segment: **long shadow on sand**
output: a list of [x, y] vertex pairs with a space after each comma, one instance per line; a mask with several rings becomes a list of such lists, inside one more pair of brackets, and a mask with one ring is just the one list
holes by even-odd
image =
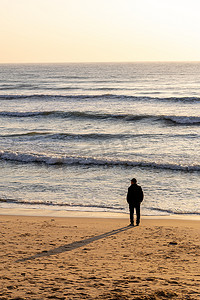
[[64, 245], [54, 249], [47, 251], [43, 251], [32, 256], [25, 258], [20, 259], [15, 262], [23, 262], [29, 260], [31, 260], [42, 257], [54, 255], [65, 252], [73, 250], [84, 246], [93, 242], [107, 237], [112, 236], [117, 234], [128, 230], [133, 228], [135, 227], [130, 226], [126, 226], [103, 234], [86, 239], [78, 241], [68, 244]]

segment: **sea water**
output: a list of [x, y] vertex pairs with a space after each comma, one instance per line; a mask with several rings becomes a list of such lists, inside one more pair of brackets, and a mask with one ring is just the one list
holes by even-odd
[[94, 64], [0, 64], [0, 208], [27, 208], [69, 211], [128, 212], [126, 196], [131, 177], [136, 177], [144, 192], [145, 197], [142, 206], [142, 215], [200, 215], [200, 70], [200, 63], [108, 63]]

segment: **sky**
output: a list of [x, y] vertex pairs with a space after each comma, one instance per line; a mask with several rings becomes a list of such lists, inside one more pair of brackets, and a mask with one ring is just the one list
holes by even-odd
[[200, 0], [84, 0], [0, 0], [0, 63], [28, 63], [81, 62], [124, 62], [147, 61], [200, 61]]

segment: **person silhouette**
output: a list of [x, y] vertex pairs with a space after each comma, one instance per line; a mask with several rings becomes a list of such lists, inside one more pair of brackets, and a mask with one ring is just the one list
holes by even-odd
[[136, 225], [138, 226], [140, 223], [140, 205], [143, 200], [144, 196], [141, 186], [137, 185], [137, 181], [134, 177], [131, 181], [131, 185], [128, 189], [127, 197], [127, 201], [129, 205], [130, 217], [130, 225], [133, 226], [134, 226], [134, 208], [136, 211]]

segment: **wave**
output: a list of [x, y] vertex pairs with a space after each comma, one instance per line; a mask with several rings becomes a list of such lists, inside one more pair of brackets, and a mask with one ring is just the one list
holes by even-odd
[[64, 133], [60, 133], [40, 132], [29, 132], [27, 133], [12, 134], [0, 135], [0, 137], [6, 138], [25, 137], [31, 138], [31, 137], [35, 138], [39, 137], [37, 138], [43, 137], [53, 139], [58, 139], [62, 140], [69, 139], [84, 139], [89, 140], [87, 139], [96, 140], [102, 140], [119, 139], [131, 137], [134, 137], [145, 136], [141, 134], [134, 134], [136, 135], [128, 134], [106, 134], [96, 133], [82, 134]]
[[171, 214], [178, 215], [200, 215], [200, 212], [196, 211], [198, 212], [190, 211], [181, 211], [178, 209], [174, 210], [168, 209], [163, 209], [159, 208], [149, 207], [148, 210], [157, 211], [161, 213]]
[[22, 90], [28, 88], [26, 89], [37, 90], [41, 89], [41, 87], [30, 84], [19, 84], [13, 85], [15, 84], [11, 85], [13, 84], [4, 84], [0, 86], [0, 90], [3, 90], [1, 91], [6, 90], [6, 91], [9, 90], [16, 90], [16, 89], [20, 90], [20, 89]]
[[196, 125], [200, 124], [200, 117], [192, 116], [164, 116], [163, 119], [172, 123], [179, 125]]
[[128, 167], [135, 167], [150, 168], [166, 170], [171, 170], [189, 172], [197, 171], [198, 173], [200, 170], [200, 165], [185, 165], [175, 164], [160, 163], [144, 161], [119, 160], [104, 159], [89, 157], [61, 156], [45, 155], [30, 153], [25, 153], [6, 151], [0, 151], [0, 159], [3, 160], [24, 163], [36, 163], [50, 165], [69, 165], [92, 166], [107, 166], [111, 167], [115, 166]]
[[12, 137], [10, 138], [21, 137], [33, 137], [37, 136], [35, 137], [40, 136], [38, 137], [43, 136], [49, 135], [49, 132], [28, 132], [26, 133], [12, 134], [0, 135], [0, 137], [7, 138]]
[[[16, 94], [4, 95], [0, 95], [0, 100], [25, 100], [23, 99], [30, 100], [43, 100], [43, 99], [51, 101], [56, 99], [65, 101], [70, 100], [98, 100], [107, 99], [120, 100], [139, 101], [143, 101], [170, 102], [176, 102], [191, 103], [200, 102], [200, 97], [161, 97], [139, 96], [119, 94], [104, 93], [102, 94], [79, 94], [71, 95], [65, 94], [67, 95], [59, 94]], [[101, 90], [105, 90], [104, 89], [108, 90], [108, 88], [101, 88]], [[63, 90], [68, 89], [72, 89], [74, 88], [69, 88], [67, 87]], [[52, 88], [52, 91], [56, 89]]]
[[45, 117], [66, 118], [97, 119], [113, 119], [131, 121], [137, 120], [141, 120], [147, 118], [151, 118], [154, 116], [144, 115], [139, 115], [123, 114], [119, 114], [99, 113], [91, 112], [71, 111], [67, 112], [63, 111], [48, 111], [20, 112], [10, 112], [2, 111], [1, 113], [0, 111], [0, 116], [7, 117], [21, 118], [32, 117], [40, 117], [38, 116]]
[[172, 135], [168, 134], [152, 134], [154, 133], [146, 134], [120, 134], [98, 133], [88, 133], [83, 134], [65, 133], [61, 133], [41, 132], [33, 131], [33, 132], [10, 134], [0, 135], [0, 138], [30, 138], [36, 139], [45, 138], [49, 139], [68, 140], [96, 140], [94, 141], [101, 140], [123, 139], [136, 138], [151, 138], [155, 137], [159, 138], [163, 137], [168, 138], [183, 138], [188, 139], [199, 138], [199, 134], [176, 134]]
[[[0, 204], [2, 203], [19, 205], [30, 206], [39, 208], [40, 207], [52, 209], [54, 208], [57, 209], [59, 208], [63, 210], [80, 210], [89, 211], [93, 210], [104, 211], [110, 211], [114, 212], [127, 213], [127, 212], [126, 208], [121, 206], [115, 205], [115, 206], [100, 204], [94, 204], [70, 203], [63, 203], [65, 202], [60, 203], [49, 201], [41, 201], [17, 199], [5, 198], [0, 198]], [[200, 215], [200, 211], [192, 211], [186, 210], [188, 211], [177, 209], [168, 209], [152, 207], [143, 207], [143, 214], [147, 216], [156, 215], [172, 215], [193, 216], [198, 216]], [[152, 211], [156, 213], [156, 214], [152, 213]]]
[[171, 124], [182, 125], [200, 125], [200, 117], [192, 116], [175, 116], [153, 115], [144, 115], [121, 114], [99, 113], [92, 112], [72, 111], [64, 112], [66, 111], [44, 111], [22, 112], [14, 112], [2, 111], [0, 114], [1, 117], [19, 118], [34, 117], [39, 117], [62, 118], [73, 118], [82, 119], [111, 120], [134, 121], [138, 121], [146, 119], [150, 119], [152, 121], [161, 121], [170, 122]]
[[38, 111], [30, 112], [12, 112], [2, 111], [1, 113], [0, 111], [0, 116], [6, 117], [23, 118], [29, 117], [46, 116], [62, 116], [63, 114], [63, 112], [55, 111], [42, 111], [42, 112], [40, 111], [36, 112]]
[[46, 202], [34, 201], [29, 201], [14, 199], [1, 198], [0, 201], [0, 203], [20, 204], [24, 205], [28, 205], [49, 206], [64, 207], [68, 208], [71, 207], [88, 208], [92, 208], [105, 209], [123, 211], [124, 209], [125, 208], [116, 206], [116, 207], [106, 205], [90, 204], [83, 204], [75, 203], [77, 204], [71, 203], [54, 203], [50, 201]]

